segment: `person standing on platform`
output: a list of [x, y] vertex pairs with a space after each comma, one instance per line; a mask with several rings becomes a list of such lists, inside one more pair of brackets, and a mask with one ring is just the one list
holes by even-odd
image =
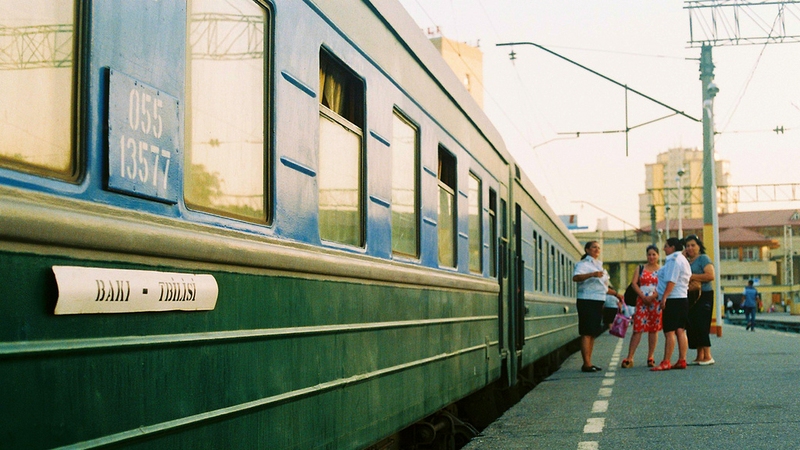
[[[689, 280], [691, 276], [691, 269], [688, 261], [682, 253], [683, 247], [683, 240], [676, 238], [668, 238], [664, 248], [666, 256], [664, 265], [658, 272], [658, 281], [655, 295], [655, 299], [661, 306], [663, 313], [662, 317], [665, 339], [664, 358], [658, 366], [653, 367], [650, 371], [662, 371], [672, 369], [685, 369], [687, 365], [685, 360], [688, 347], [688, 343], [685, 330], [688, 318], [688, 301], [687, 297]], [[670, 365], [671, 358], [676, 344], [676, 336], [679, 353], [679, 357], [675, 365]]]
[[749, 280], [748, 283], [743, 292], [744, 300], [743, 304], [746, 322], [746, 330], [749, 329], [755, 332], [755, 318], [759, 294], [754, 285], [753, 280]]
[[630, 340], [628, 354], [621, 364], [622, 368], [633, 368], [634, 355], [644, 332], [648, 332], [648, 354], [647, 363], [648, 367], [655, 367], [654, 354], [657, 345], [658, 333], [662, 328], [662, 315], [661, 306], [653, 300], [652, 294], [655, 292], [658, 280], [657, 273], [659, 266], [659, 253], [656, 246], [651, 245], [646, 248], [647, 256], [647, 264], [640, 266], [634, 274], [631, 286], [638, 294], [637, 302], [633, 320], [633, 333]]
[[621, 300], [623, 296], [608, 287], [609, 276], [603, 268], [602, 262], [599, 258], [601, 250], [598, 241], [591, 241], [586, 243], [584, 257], [574, 266], [573, 281], [577, 283], [577, 301], [576, 306], [578, 314], [581, 354], [583, 361], [582, 372], [599, 372], [603, 369], [592, 364], [592, 355], [595, 338], [603, 331], [602, 316], [606, 294], [612, 295]]
[[687, 330], [688, 348], [697, 350], [696, 358], [688, 364], [705, 366], [716, 363], [711, 354], [710, 330], [714, 299], [714, 294], [712, 282], [715, 278], [715, 272], [714, 265], [706, 254], [706, 250], [701, 240], [695, 235], [691, 235], [685, 238], [685, 255], [690, 264], [692, 273], [690, 283], [695, 282], [700, 283], [699, 299], [690, 290], [689, 294], [690, 302], [688, 316]]

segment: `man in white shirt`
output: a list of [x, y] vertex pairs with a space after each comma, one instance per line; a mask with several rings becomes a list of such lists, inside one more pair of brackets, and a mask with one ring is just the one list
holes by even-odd
[[[662, 321], [665, 340], [664, 360], [651, 371], [660, 371], [672, 369], [685, 369], [687, 365], [685, 360], [688, 349], [688, 341], [685, 330], [688, 319], [688, 286], [691, 275], [691, 267], [686, 257], [682, 254], [683, 246], [683, 241], [676, 238], [669, 238], [666, 243], [664, 249], [667, 256], [664, 265], [658, 272], [658, 283], [655, 294], [655, 301], [660, 302], [663, 312]], [[671, 357], [675, 347], [676, 336], [678, 345], [679, 357], [675, 365], [670, 365]]]

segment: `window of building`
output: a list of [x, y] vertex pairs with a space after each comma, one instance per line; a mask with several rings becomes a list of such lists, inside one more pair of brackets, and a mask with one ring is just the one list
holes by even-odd
[[77, 175], [77, 158], [73, 143], [75, 124], [79, 122], [75, 112], [77, 90], [76, 83], [76, 53], [79, 49], [76, 28], [78, 13], [75, 2], [42, 2], [33, 9], [27, 0], [11, 0], [3, 2], [3, 30], [0, 45], [0, 82], [3, 98], [0, 102], [0, 166], [33, 173], [65, 179], [74, 179]]
[[439, 190], [438, 207], [438, 232], [439, 262], [441, 266], [456, 267], [456, 162], [455, 157], [442, 147], [439, 147], [438, 169], [437, 174]]
[[[268, 158], [266, 128], [270, 79], [267, 68], [269, 64], [270, 12], [253, 0], [231, 0], [224, 3], [191, 2], [188, 14], [189, 43], [187, 47], [186, 130], [186, 146], [184, 170], [184, 195], [187, 205], [193, 208], [261, 222], [267, 221]], [[247, 21], [220, 21], [218, 27], [228, 27], [227, 33], [235, 33], [240, 26], [257, 35], [250, 41], [243, 39], [232, 40], [226, 49], [209, 51], [206, 34], [203, 29], [210, 18], [227, 14], [247, 18]]]
[[394, 253], [414, 257], [418, 256], [418, 190], [418, 162], [419, 136], [418, 129], [396, 110], [393, 117], [392, 154], [392, 248]]
[[497, 197], [496, 193], [493, 189], [489, 189], [489, 273], [491, 277], [497, 277], [497, 249], [498, 245], [497, 224]]
[[482, 253], [483, 248], [482, 223], [482, 209], [481, 180], [471, 172], [468, 181], [468, 220], [469, 254], [469, 267], [471, 272], [478, 273], [482, 273]]
[[759, 247], [755, 246], [742, 247], [743, 252], [742, 253], [743, 258], [741, 259], [744, 261], [755, 261], [760, 260]]
[[364, 83], [344, 65], [323, 49], [320, 53], [320, 145], [318, 157], [319, 227], [321, 239], [355, 246], [362, 246], [362, 215], [361, 164], [364, 118]]
[[739, 247], [720, 247], [720, 256], [721, 260], [739, 260]]

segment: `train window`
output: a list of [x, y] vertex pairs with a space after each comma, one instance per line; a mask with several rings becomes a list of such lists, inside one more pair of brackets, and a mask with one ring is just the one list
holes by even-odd
[[439, 188], [438, 209], [438, 234], [439, 262], [441, 266], [456, 267], [456, 196], [456, 159], [447, 150], [440, 146], [438, 152], [438, 184]]
[[493, 189], [489, 189], [489, 273], [491, 277], [497, 277], [497, 248], [498, 244], [497, 235], [497, 194]]
[[321, 239], [354, 246], [362, 246], [362, 219], [361, 164], [364, 118], [364, 83], [344, 65], [323, 49], [320, 53], [320, 131], [320, 141], [318, 159], [319, 217], [319, 230]]
[[557, 260], [555, 247], [552, 245], [550, 246], [549, 263], [549, 278], [548, 282], [549, 286], [549, 290], [548, 292], [552, 294], [556, 292], [557, 275], [556, 270], [557, 264]]
[[418, 129], [399, 113], [395, 111], [393, 118], [392, 153], [392, 202], [391, 210], [392, 220], [392, 249], [394, 253], [415, 257], [418, 256], [418, 189], [418, 162], [419, 136]]
[[75, 52], [78, 48], [76, 26], [78, 14], [75, 2], [34, 2], [34, 8], [29, 0], [3, 1], [2, 38], [0, 53], [0, 83], [3, 99], [0, 103], [0, 165], [18, 170], [65, 179], [73, 179], [77, 174], [77, 159], [73, 144], [73, 131], [77, 118], [73, 116], [76, 92]]
[[502, 238], [507, 241], [508, 237], [507, 230], [508, 230], [507, 223], [507, 205], [506, 200], [501, 198], [500, 201], [500, 206], [501, 222], [500, 226]]
[[537, 247], [537, 256], [536, 254], [538, 272], [537, 279], [538, 286], [538, 290], [543, 291], [544, 289], [544, 274], [545, 268], [543, 264], [543, 255], [544, 251], [543, 244], [543, 238], [541, 233], [538, 238]]
[[556, 250], [554, 256], [554, 280], [553, 293], [558, 294], [560, 289], [561, 279], [561, 274], [559, 264], [560, 251]]
[[477, 176], [470, 172], [468, 182], [468, 227], [469, 249], [469, 267], [471, 272], [478, 273], [482, 273], [482, 253], [483, 248], [482, 215], [481, 181]]
[[[226, 2], [189, 2], [190, 8], [188, 15], [189, 44], [187, 48], [187, 86], [186, 93], [187, 113], [184, 194], [186, 204], [193, 208], [261, 222], [267, 221], [267, 141], [264, 128], [267, 121], [269, 77], [267, 72], [270, 41], [270, 13], [253, 0], [230, 0]], [[213, 23], [217, 30], [208, 30], [209, 23]], [[217, 37], [209, 34], [213, 31], [218, 33]]]
[[[575, 283], [569, 283], [567, 284], [568, 288], [568, 294], [571, 298], [575, 296], [575, 291], [576, 287]], [[570, 274], [574, 272], [574, 262], [571, 260], [569, 260], [568, 265], [568, 274]]]
[[534, 248], [533, 249], [533, 259], [532, 263], [533, 269], [533, 278], [534, 290], [539, 291], [540, 287], [538, 275], [539, 270], [538, 255], [539, 252], [538, 235], [537, 231], [533, 230], [533, 240], [532, 244]]

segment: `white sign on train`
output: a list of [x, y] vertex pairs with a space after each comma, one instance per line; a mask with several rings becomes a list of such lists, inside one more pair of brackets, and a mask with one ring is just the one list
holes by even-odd
[[172, 311], [176, 310], [189, 311], [214, 310], [218, 295], [218, 286], [213, 276], [208, 274], [175, 273], [169, 272], [66, 266], [53, 266], [59, 294], [55, 309], [55, 315], [78, 314]]

